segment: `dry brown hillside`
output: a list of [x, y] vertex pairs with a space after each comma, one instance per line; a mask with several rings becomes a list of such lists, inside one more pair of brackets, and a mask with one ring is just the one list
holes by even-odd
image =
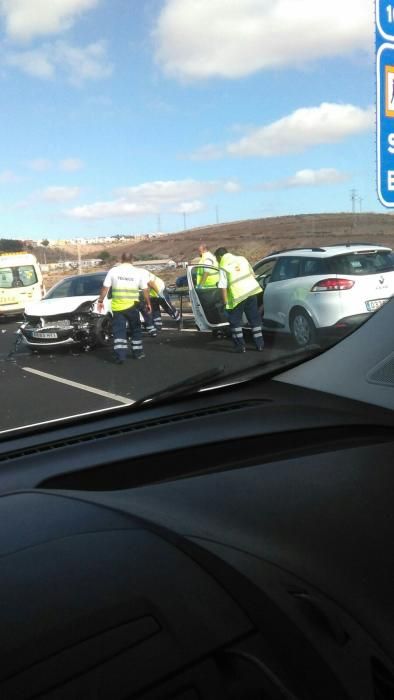
[[[176, 261], [189, 261], [196, 256], [199, 243], [205, 241], [212, 251], [221, 245], [237, 253], [246, 255], [252, 262], [277, 249], [350, 242], [363, 242], [387, 245], [394, 248], [394, 217], [390, 214], [340, 214], [301, 215], [250, 220], [208, 226], [168, 235], [130, 245], [126, 243], [112, 244], [108, 249], [111, 255], [118, 257], [125, 251], [131, 248], [136, 258], [147, 256], [154, 258], [170, 257]], [[98, 246], [96, 253], [104, 248]]]
[[[167, 235], [160, 238], [136, 243], [126, 243], [90, 246], [86, 258], [95, 257], [105, 247], [113, 258], [120, 259], [121, 253], [131, 249], [136, 258], [147, 256], [151, 258], [169, 257], [177, 261], [190, 261], [198, 255], [198, 246], [203, 241], [213, 250], [220, 246], [225, 246], [230, 250], [247, 256], [250, 261], [254, 262], [275, 250], [289, 247], [316, 246], [335, 243], [360, 242], [386, 245], [394, 249], [394, 217], [390, 214], [366, 214], [334, 214], [302, 215], [241, 221], [204, 227]], [[59, 270], [45, 275], [45, 284], [48, 289], [66, 274]], [[181, 273], [178, 269], [159, 272], [167, 283], [173, 283]], [[51, 260], [62, 259], [68, 252], [51, 249]], [[68, 257], [75, 257], [75, 246], [69, 252], [74, 254]], [[105, 263], [102, 269], [108, 269], [110, 263]], [[90, 271], [98, 270], [94, 267]]]

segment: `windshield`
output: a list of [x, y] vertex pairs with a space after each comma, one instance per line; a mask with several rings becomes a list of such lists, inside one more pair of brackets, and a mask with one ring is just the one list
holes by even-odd
[[104, 275], [96, 275], [94, 276], [83, 276], [76, 278], [71, 277], [60, 282], [56, 285], [46, 294], [45, 298], [50, 299], [65, 298], [69, 297], [93, 295], [98, 296], [104, 281]]
[[[0, 366], [3, 391], [7, 391], [7, 410], [0, 416], [0, 431], [128, 406], [143, 410], [153, 401], [191, 395], [200, 389], [260, 375], [262, 382], [287, 368], [344, 347], [347, 339], [386, 310], [394, 291], [393, 165], [376, 173], [385, 158], [394, 155], [394, 57], [382, 64], [386, 85], [375, 79], [378, 58], [371, 54], [375, 29], [372, 3], [357, 0], [322, 2], [271, 0], [152, 0], [146, 3], [117, 0], [41, 0], [35, 14], [30, 0], [0, 3], [2, 97], [4, 105], [0, 176], [2, 222], [0, 278]], [[388, 122], [377, 127], [375, 112]], [[17, 258], [38, 264], [9, 264]], [[376, 143], [382, 143], [382, 158], [376, 154]], [[389, 5], [382, 17], [391, 23]]]
[[394, 272], [394, 262], [390, 251], [375, 251], [357, 252], [342, 255], [334, 258], [331, 264], [331, 270], [339, 274], [356, 275], [367, 275], [378, 274], [384, 272]]
[[34, 266], [30, 265], [21, 265], [23, 266], [7, 267], [0, 268], [0, 288], [23, 287], [38, 283], [37, 282], [37, 275]]

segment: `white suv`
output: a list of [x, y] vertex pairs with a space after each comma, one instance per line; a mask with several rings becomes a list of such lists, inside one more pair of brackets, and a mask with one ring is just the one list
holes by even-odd
[[[254, 271], [263, 291], [261, 301], [263, 316], [263, 330], [292, 334], [297, 347], [303, 347], [318, 341], [321, 336], [343, 335], [355, 328], [394, 294], [394, 255], [389, 247], [364, 244], [341, 245], [283, 250], [271, 254], [254, 265]], [[187, 273], [191, 301], [196, 322], [200, 330], [218, 331], [228, 325], [222, 303], [219, 289], [199, 289], [196, 285], [196, 271], [199, 266], [190, 266]]]
[[318, 341], [318, 336], [343, 334], [356, 327], [394, 294], [394, 259], [390, 248], [360, 244], [346, 245], [339, 245], [278, 251], [263, 259], [254, 266], [256, 276], [264, 290], [264, 302], [263, 329], [291, 334], [299, 348]]

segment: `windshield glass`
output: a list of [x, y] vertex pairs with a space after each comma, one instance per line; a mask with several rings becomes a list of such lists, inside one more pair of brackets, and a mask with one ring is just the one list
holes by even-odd
[[53, 287], [45, 296], [46, 299], [53, 299], [69, 297], [92, 295], [98, 296], [104, 281], [104, 275], [94, 275], [90, 276], [81, 276], [77, 278], [72, 277], [64, 280]]
[[332, 271], [338, 274], [357, 275], [369, 275], [378, 274], [384, 272], [394, 272], [394, 262], [389, 251], [385, 252], [384, 251], [358, 252], [338, 256], [333, 259], [331, 266]]
[[[394, 231], [389, 199], [394, 196], [394, 165], [383, 178], [376, 171], [376, 145], [381, 137], [386, 155], [393, 156], [394, 74], [390, 57], [386, 88], [376, 80], [376, 59], [371, 52], [375, 29], [372, 3], [356, 0], [323, 2], [272, 0], [152, 0], [143, 3], [118, 0], [39, 0], [40, 12], [32, 13], [32, 0], [0, 1], [2, 101], [5, 105], [0, 180], [3, 232], [0, 243], [0, 365], [3, 391], [7, 391], [7, 410], [0, 416], [0, 431], [131, 405], [147, 397], [171, 397], [171, 391], [188, 396], [217, 377], [257, 376], [260, 367], [264, 378], [321, 353], [344, 347], [344, 340], [385, 310], [394, 290]], [[389, 120], [382, 132], [376, 126], [375, 111]]]
[[23, 265], [21, 266], [0, 268], [0, 288], [23, 287], [38, 283], [37, 282], [37, 276], [33, 265]]

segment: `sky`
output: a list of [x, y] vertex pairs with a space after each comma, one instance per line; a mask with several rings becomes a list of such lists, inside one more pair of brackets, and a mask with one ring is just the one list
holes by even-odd
[[376, 196], [374, 10], [373, 0], [172, 0], [0, 0], [0, 72], [2, 111], [0, 146], [0, 237], [50, 239], [120, 235], [159, 231], [170, 232], [219, 222], [275, 216], [352, 210], [351, 190], [356, 190], [356, 211], [385, 212]]

